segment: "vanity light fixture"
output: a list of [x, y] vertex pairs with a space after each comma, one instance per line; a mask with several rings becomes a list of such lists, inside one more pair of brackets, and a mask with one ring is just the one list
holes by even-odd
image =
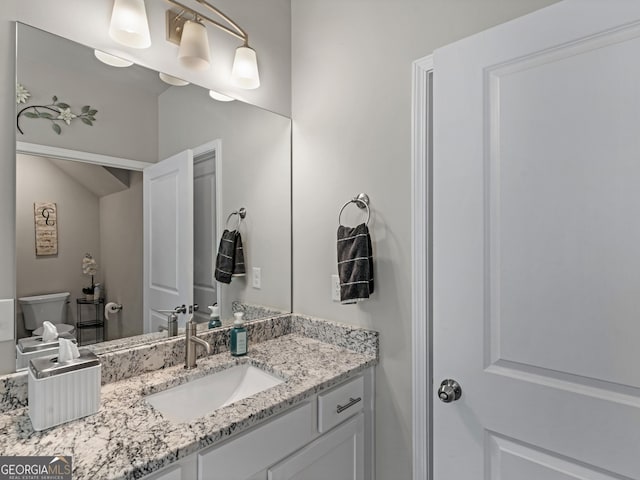
[[209, 90], [209, 95], [212, 99], [223, 102], [230, 102], [235, 100], [234, 98], [223, 94], [218, 92], [214, 90]]
[[246, 42], [243, 46], [237, 48], [236, 51], [232, 71], [232, 79], [237, 86], [246, 89], [257, 89], [260, 85], [259, 73], [258, 71], [256, 53]]
[[[180, 45], [179, 58], [186, 67], [201, 70], [209, 68], [209, 44], [204, 21], [241, 40], [243, 44], [237, 48], [232, 68], [231, 78], [234, 84], [243, 89], [254, 89], [260, 87], [260, 82], [256, 52], [248, 45], [248, 34], [225, 14], [205, 0], [195, 0], [208, 9], [227, 23], [227, 26], [186, 6], [175, 0], [166, 0], [181, 9], [177, 12], [169, 10], [166, 14], [167, 24], [167, 40]], [[187, 15], [194, 19], [186, 19]]]
[[210, 57], [209, 42], [206, 28], [197, 15], [195, 20], [187, 20], [184, 24], [180, 44], [178, 56], [179, 61], [186, 67], [195, 70], [207, 70], [210, 66]]
[[123, 45], [134, 48], [147, 48], [151, 45], [151, 41], [144, 0], [114, 0], [109, 32], [110, 37], [115, 41]]
[[134, 62], [127, 60], [96, 49], [94, 52], [95, 57], [101, 62], [110, 66], [122, 68], [131, 66]]
[[175, 86], [185, 86], [189, 84], [189, 82], [168, 74], [160, 72], [159, 74], [159, 78], [164, 82], [170, 85]]

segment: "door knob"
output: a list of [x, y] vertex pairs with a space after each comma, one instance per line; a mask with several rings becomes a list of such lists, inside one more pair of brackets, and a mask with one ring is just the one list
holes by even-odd
[[438, 395], [440, 400], [446, 403], [449, 403], [457, 400], [461, 397], [462, 393], [461, 387], [458, 382], [452, 379], [445, 379], [441, 384], [438, 390]]

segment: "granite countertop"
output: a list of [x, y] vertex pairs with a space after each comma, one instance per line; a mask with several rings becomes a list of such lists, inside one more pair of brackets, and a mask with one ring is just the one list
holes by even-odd
[[[251, 344], [247, 357], [233, 358], [227, 351], [198, 360], [198, 368], [188, 371], [177, 365], [102, 385], [101, 408], [97, 414], [40, 432], [34, 432], [26, 407], [16, 408], [0, 415], [0, 452], [4, 455], [73, 455], [73, 476], [74, 480], [89, 479], [128, 479], [139, 478], [261, 422], [273, 415], [284, 411], [320, 391], [335, 385], [377, 363], [377, 351], [348, 349], [328, 338], [316, 339], [326, 328], [324, 324], [317, 322], [275, 338]], [[284, 383], [190, 422], [176, 423], [167, 419], [144, 400], [144, 396], [243, 362], [256, 365], [285, 379]]]

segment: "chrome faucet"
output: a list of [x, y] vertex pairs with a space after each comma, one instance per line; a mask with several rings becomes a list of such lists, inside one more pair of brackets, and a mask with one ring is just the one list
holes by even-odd
[[193, 316], [191, 319], [186, 323], [185, 330], [185, 369], [192, 369], [196, 367], [197, 348], [197, 344], [199, 344], [205, 348], [207, 352], [207, 356], [211, 354], [211, 347], [209, 343], [196, 336], [197, 330], [197, 323], [193, 321]]
[[169, 337], [177, 336], [178, 328], [178, 314], [182, 313], [186, 313], [186, 309], [185, 305], [180, 306], [172, 310], [158, 310], [159, 313], [164, 313], [168, 314], [166, 326], [162, 325], [159, 326], [159, 331], [167, 331]]

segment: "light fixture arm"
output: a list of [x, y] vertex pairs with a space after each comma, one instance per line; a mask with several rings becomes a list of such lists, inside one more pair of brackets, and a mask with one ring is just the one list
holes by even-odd
[[186, 6], [175, 0], [166, 0], [170, 3], [180, 8], [184, 11], [190, 12], [192, 14], [197, 18], [205, 20], [215, 26], [229, 34], [243, 41], [246, 47], [248, 41], [248, 37], [247, 33], [225, 14], [204, 0], [195, 0], [199, 3], [207, 7], [231, 25], [233, 29], [228, 27], [217, 21], [194, 10]]
[[[165, 0], [179, 9], [178, 13], [172, 9], [166, 10], [166, 24], [167, 40], [179, 46], [178, 57], [182, 65], [188, 68], [196, 70], [207, 70], [210, 66], [210, 55], [209, 42], [204, 21], [243, 41], [243, 45], [236, 48], [231, 73], [231, 80], [234, 85], [243, 89], [255, 89], [260, 87], [260, 80], [256, 52], [248, 44], [248, 33], [225, 14], [212, 5], [206, 0], [196, 0], [199, 4], [204, 6], [219, 18], [215, 19], [205, 15], [183, 4], [177, 0]], [[193, 15], [194, 20], [186, 19], [187, 14]], [[220, 19], [228, 24], [228, 25], [221, 24]]]
[[246, 41], [248, 39], [248, 35], [244, 29], [243, 29], [235, 22], [229, 17], [218, 9], [209, 3], [205, 0], [195, 0], [206, 7], [222, 18], [240, 33], [242, 39]]

